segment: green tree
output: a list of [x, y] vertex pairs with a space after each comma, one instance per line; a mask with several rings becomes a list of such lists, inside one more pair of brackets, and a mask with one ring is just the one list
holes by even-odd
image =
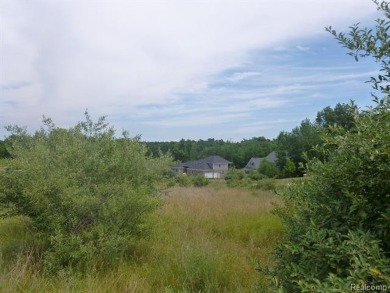
[[327, 28], [351, 53], [357, 60], [362, 57], [373, 56], [377, 62], [381, 63], [382, 70], [380, 76], [371, 79], [374, 89], [378, 89], [385, 97], [380, 99], [375, 96], [376, 106], [356, 116], [355, 125], [349, 132], [340, 127], [333, 128], [331, 133], [324, 137], [326, 147], [322, 149], [328, 159], [324, 162], [315, 159], [309, 162], [308, 166], [311, 176], [309, 180], [301, 184], [294, 185], [284, 192], [284, 206], [275, 211], [281, 216], [286, 228], [286, 240], [277, 248], [274, 275], [279, 282], [279, 292], [348, 292], [352, 290], [352, 285], [361, 284], [390, 286], [390, 123], [390, 102], [388, 84], [389, 73], [390, 39], [388, 32], [390, 25], [390, 8], [386, 1], [374, 1], [386, 17], [377, 21], [376, 30], [362, 29], [357, 25], [352, 26], [349, 34], [337, 33], [331, 27]]
[[4, 141], [0, 141], [0, 159], [5, 158], [10, 158], [10, 155], [8, 151], [7, 152], [6, 143]]
[[101, 267], [113, 265], [131, 255], [133, 246], [137, 240], [147, 235], [147, 217], [158, 204], [158, 199], [154, 196], [158, 190], [156, 185], [171, 162], [170, 157], [154, 158], [146, 156], [146, 148], [140, 141], [139, 137], [131, 138], [124, 131], [122, 139], [115, 138], [115, 131], [105, 121], [104, 116], [95, 123], [86, 112], [86, 120], [69, 129], [58, 129], [50, 119], [45, 119], [43, 128], [31, 136], [26, 130], [15, 126], [7, 128], [11, 133], [9, 140], [11, 146], [10, 151], [13, 158], [5, 163], [5, 170], [0, 178], [0, 205], [8, 208], [10, 215], [26, 215], [32, 220], [32, 231], [37, 241], [36, 249], [43, 255], [44, 269], [48, 272], [54, 272], [64, 268], [70, 268], [82, 271], [89, 270], [92, 266]]
[[334, 148], [324, 149], [329, 159], [324, 163], [318, 160], [313, 160], [307, 165], [311, 176], [309, 180], [291, 187], [283, 193], [285, 207], [277, 209], [277, 213], [282, 219], [286, 228], [286, 240], [277, 250], [276, 267], [275, 274], [280, 281], [284, 292], [333, 292], [329, 289], [339, 292], [347, 291], [351, 284], [363, 283], [382, 285], [390, 284], [390, 163], [390, 102], [384, 103], [356, 119], [356, 131], [346, 133], [341, 128], [340, 135], [330, 134], [325, 140], [325, 144], [335, 146], [338, 150], [333, 152]]
[[279, 174], [279, 170], [276, 165], [266, 160], [263, 160], [260, 165], [258, 169], [258, 172], [265, 175], [270, 178], [273, 178], [278, 176]]
[[219, 155], [230, 161], [238, 168], [243, 168], [252, 157], [264, 157], [276, 148], [276, 146], [274, 142], [263, 137], [256, 137], [249, 139], [245, 139], [240, 142], [236, 142], [217, 140], [212, 138], [205, 140], [185, 140], [183, 139], [177, 142], [145, 142], [149, 149], [148, 153], [157, 157], [160, 152], [165, 153], [170, 153], [176, 161], [181, 161], [181, 162], [203, 158], [212, 155]]
[[352, 102], [349, 104], [343, 104], [339, 103], [333, 108], [329, 107], [329, 106], [317, 113], [316, 122], [322, 127], [329, 130], [329, 127], [336, 125], [345, 129], [349, 130], [354, 127], [355, 121], [355, 117], [358, 113], [358, 109], [356, 105]]
[[277, 145], [278, 160], [277, 165], [282, 170], [284, 169], [288, 158], [293, 162], [295, 166], [297, 171], [296, 175], [302, 174], [302, 170], [298, 169], [299, 164], [305, 162], [309, 159], [316, 157], [318, 154], [314, 148], [322, 144], [321, 133], [321, 128], [317, 123], [313, 123], [308, 119], [306, 119], [301, 122], [300, 126], [295, 127], [291, 132], [281, 132], [276, 139]]
[[296, 166], [295, 165], [291, 160], [287, 158], [287, 159], [282, 172], [284, 177], [292, 177], [296, 174], [297, 170]]

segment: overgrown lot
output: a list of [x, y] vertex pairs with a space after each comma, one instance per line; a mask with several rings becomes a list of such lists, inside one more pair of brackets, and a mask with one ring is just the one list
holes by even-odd
[[0, 292], [215, 292], [249, 292], [257, 290], [267, 290], [256, 269], [258, 262], [264, 266], [268, 265], [272, 266], [271, 251], [283, 235], [281, 223], [278, 218], [270, 213], [273, 207], [271, 203], [279, 199], [272, 193], [263, 191], [254, 192], [228, 188], [203, 188], [187, 187], [173, 189], [163, 197], [163, 204], [154, 212], [151, 220], [154, 228], [150, 237], [139, 242], [131, 261], [122, 262], [119, 267], [96, 272], [90, 271], [83, 275], [67, 271], [55, 276], [42, 275], [31, 263], [28, 255], [19, 255], [18, 251], [26, 251], [26, 247], [32, 244], [32, 239], [28, 232], [29, 219], [18, 217], [0, 220], [0, 235], [1, 259]]

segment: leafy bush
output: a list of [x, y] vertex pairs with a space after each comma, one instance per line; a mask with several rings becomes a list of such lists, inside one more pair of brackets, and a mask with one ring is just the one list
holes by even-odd
[[256, 182], [255, 188], [258, 189], [266, 190], [270, 190], [274, 191], [276, 188], [275, 179], [271, 178], [266, 178], [261, 180], [260, 180]]
[[202, 174], [200, 174], [192, 178], [192, 182], [194, 186], [198, 187], [207, 186], [209, 184], [209, 180]]
[[260, 165], [258, 171], [260, 173], [270, 178], [273, 178], [279, 175], [279, 170], [276, 165], [266, 160], [263, 160]]
[[138, 137], [130, 138], [125, 132], [122, 139], [116, 139], [114, 129], [108, 126], [103, 117], [95, 124], [86, 112], [86, 121], [78, 123], [75, 127], [68, 129], [57, 128], [50, 119], [44, 119], [44, 127], [31, 136], [25, 129], [14, 126], [7, 129], [12, 132], [9, 141], [11, 145], [10, 152], [13, 159], [6, 162], [4, 171], [0, 179], [0, 205], [11, 207], [9, 215], [19, 215], [28, 216], [31, 220], [32, 231], [41, 244], [45, 270], [54, 272], [66, 267], [83, 271], [93, 266], [97, 267], [114, 265], [132, 253], [132, 246], [138, 239], [147, 235], [147, 217], [159, 203], [156, 196], [156, 183], [160, 180], [171, 161], [169, 157], [151, 158], [146, 156], [146, 149]]
[[338, 33], [330, 27], [326, 29], [342, 44], [350, 50], [350, 54], [357, 59], [372, 56], [381, 66], [381, 74], [370, 79], [374, 89], [384, 94], [384, 98], [379, 98], [374, 95], [375, 107], [363, 112], [359, 115], [355, 114], [353, 127], [348, 128], [335, 126], [330, 126], [324, 138], [324, 146], [320, 149], [327, 160], [323, 163], [313, 159], [307, 166], [311, 178], [299, 184], [294, 185], [284, 192], [285, 206], [277, 209], [276, 213], [281, 217], [286, 227], [286, 241], [276, 250], [276, 263], [273, 274], [279, 282], [279, 292], [321, 292], [384, 291], [390, 287], [390, 91], [389, 87], [390, 77], [389, 49], [390, 37], [390, 4], [386, 1], [375, 0], [378, 9], [384, 13], [385, 19], [378, 19], [375, 29], [360, 28], [358, 24], [353, 25], [349, 34]]
[[263, 179], [268, 178], [267, 176], [261, 173], [260, 173], [256, 170], [251, 170], [250, 172], [249, 170], [248, 177], [252, 180], [257, 180], [255, 181]]
[[184, 187], [191, 186], [191, 179], [187, 174], [183, 173], [183, 174], [176, 175], [175, 179], [176, 181], [179, 186]]
[[279, 280], [284, 292], [338, 292], [350, 290], [354, 284], [390, 285], [390, 107], [390, 100], [383, 100], [373, 109], [356, 118], [355, 129], [342, 135], [337, 135], [337, 128], [332, 129], [335, 133], [325, 138], [327, 148], [323, 149], [330, 161], [323, 163], [317, 160], [312, 161], [307, 165], [311, 175], [310, 180], [292, 186], [284, 193], [285, 207], [276, 211], [286, 225], [287, 241], [280, 246], [276, 253], [276, 265], [274, 273]]
[[227, 186], [232, 187], [237, 187], [240, 185], [240, 181], [245, 177], [245, 173], [241, 170], [235, 169], [236, 168], [232, 168], [228, 170], [225, 175], [225, 180], [227, 184]]
[[265, 175], [255, 170], [250, 171], [248, 174], [245, 173], [241, 170], [234, 169], [230, 169], [228, 173], [225, 176], [226, 183], [230, 187], [236, 187], [249, 189], [276, 190], [275, 178], [269, 178]]

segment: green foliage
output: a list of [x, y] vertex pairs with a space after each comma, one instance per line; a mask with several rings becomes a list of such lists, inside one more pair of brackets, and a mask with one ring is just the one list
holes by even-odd
[[[96, 272], [91, 270], [82, 275], [77, 272], [73, 273], [66, 271], [54, 276], [42, 274], [33, 267], [26, 266], [29, 260], [29, 256], [19, 258], [10, 265], [4, 266], [2, 260], [9, 257], [6, 253], [15, 251], [29, 241], [29, 222], [27, 218], [0, 219], [0, 250], [6, 248], [0, 259], [0, 292], [63, 293], [88, 292], [99, 293], [135, 292], [139, 293], [160, 292], [253, 292], [252, 288], [258, 277], [254, 267], [253, 258], [264, 264], [269, 264], [271, 260], [269, 254], [283, 235], [282, 225], [279, 218], [271, 214], [272, 202], [279, 199], [273, 193], [260, 191], [256, 192], [224, 188], [217, 190], [213, 188], [178, 188], [170, 189], [169, 196], [162, 197], [163, 204], [152, 213], [157, 220], [149, 237], [138, 242], [134, 258], [115, 267]], [[266, 282], [259, 280], [259, 285], [266, 286]]]
[[236, 168], [231, 168], [226, 172], [225, 176], [225, 180], [227, 184], [227, 186], [232, 187], [236, 187], [240, 186], [240, 183], [243, 178], [244, 180], [245, 174], [242, 170], [234, 169]]
[[183, 173], [183, 174], [176, 175], [175, 179], [177, 184], [182, 187], [186, 187], [191, 185], [191, 179], [187, 174]]
[[291, 160], [287, 158], [287, 159], [283, 168], [283, 172], [282, 170], [283, 177], [292, 177], [296, 174], [297, 170], [296, 166], [295, 165]]
[[225, 176], [226, 185], [230, 187], [235, 187], [255, 190], [257, 189], [266, 190], [270, 190], [274, 191], [276, 188], [275, 179], [269, 178], [265, 175], [255, 170], [250, 171], [248, 174], [244, 173], [243, 171], [232, 168], [227, 173]]
[[265, 175], [261, 173], [260, 173], [256, 170], [252, 170], [248, 172], [248, 176], [251, 180], [255, 180], [255, 181], [263, 179], [268, 178], [267, 175]]
[[156, 193], [156, 185], [171, 162], [170, 157], [150, 158], [146, 156], [146, 149], [138, 137], [130, 138], [124, 132], [122, 140], [114, 137], [115, 131], [105, 123], [104, 116], [94, 123], [86, 112], [86, 121], [78, 123], [75, 127], [68, 129], [57, 128], [50, 119], [45, 119], [41, 130], [32, 135], [17, 126], [7, 127], [11, 134], [9, 141], [11, 146], [10, 151], [13, 159], [6, 162], [4, 171], [0, 179], [0, 204], [10, 208], [8, 214], [28, 216], [31, 220], [32, 231], [41, 244], [41, 247], [45, 270], [55, 272], [63, 268], [70, 268], [82, 271], [89, 269], [92, 262], [97, 267], [114, 265], [132, 253], [132, 246], [137, 240], [147, 235], [147, 217], [158, 204]]
[[319, 146], [322, 145], [322, 141], [321, 137], [322, 129], [318, 124], [312, 122], [308, 119], [306, 119], [301, 122], [300, 126], [295, 127], [291, 132], [281, 132], [276, 139], [278, 159], [277, 165], [281, 171], [283, 170], [287, 162], [287, 157], [295, 164], [296, 171], [293, 176], [302, 175], [302, 170], [297, 168], [299, 164], [307, 161], [307, 159], [311, 159], [317, 156], [318, 154], [315, 150], [315, 146]]
[[[383, 93], [388, 97], [390, 94], [390, 89], [389, 85], [390, 79], [390, 35], [388, 32], [390, 28], [390, 9], [388, 1], [373, 0], [379, 11], [383, 12], [385, 18], [378, 18], [376, 21], [375, 29], [367, 28], [361, 28], [359, 24], [355, 24], [350, 27], [350, 31], [348, 34], [342, 33], [338, 33], [330, 26], [326, 28], [339, 42], [350, 51], [348, 54], [354, 57], [357, 62], [360, 58], [373, 57], [376, 62], [380, 64], [381, 68], [381, 73], [376, 77], [371, 77], [370, 81], [374, 89]], [[379, 100], [374, 94], [374, 98]]]
[[16, 260], [20, 255], [28, 253], [28, 251], [33, 243], [32, 235], [31, 230], [31, 221], [27, 217], [11, 217], [4, 219], [0, 219], [0, 268], [2, 265], [8, 265]]
[[260, 165], [258, 171], [260, 173], [264, 175], [269, 178], [273, 178], [278, 176], [279, 174], [279, 170], [276, 165], [266, 160], [263, 160]]
[[192, 182], [194, 186], [198, 187], [207, 186], [209, 183], [209, 179], [206, 178], [203, 174], [199, 174], [199, 175], [192, 177]]
[[338, 103], [334, 108], [329, 107], [329, 106], [317, 113], [316, 121], [322, 128], [328, 129], [333, 126], [337, 126], [349, 130], [353, 128], [355, 124], [355, 117], [358, 113], [358, 109], [356, 105], [352, 102], [349, 104], [342, 104]]
[[176, 175], [175, 178], [177, 185], [181, 187], [195, 186], [198, 187], [207, 186], [209, 183], [209, 179], [205, 178], [206, 177], [202, 174], [199, 174], [195, 176], [188, 175], [184, 173], [182, 174]]
[[354, 126], [347, 131], [341, 125], [329, 128], [330, 133], [324, 136], [324, 146], [321, 150], [327, 160], [323, 163], [317, 159], [310, 161], [307, 167], [310, 174], [310, 179], [299, 184], [293, 185], [284, 192], [285, 205], [275, 211], [282, 219], [286, 228], [286, 241], [279, 246], [276, 252], [276, 263], [273, 274], [277, 281], [277, 289], [281, 292], [336, 292], [367, 291], [355, 287], [365, 285], [388, 289], [390, 285], [390, 100], [389, 96], [390, 66], [390, 36], [387, 32], [390, 28], [390, 7], [386, 1], [374, 1], [385, 15], [385, 19], [378, 19], [376, 29], [361, 29], [358, 24], [351, 27], [350, 34], [337, 33], [330, 27], [326, 29], [335, 36], [339, 42], [349, 49], [356, 60], [362, 57], [373, 56], [375, 60], [381, 64], [381, 73], [377, 78], [371, 77], [372, 87], [386, 96], [380, 99], [374, 95], [375, 107], [355, 116]]
[[212, 155], [217, 154], [232, 162], [238, 168], [243, 168], [247, 163], [251, 157], [264, 157], [275, 149], [275, 143], [272, 141], [263, 137], [255, 137], [251, 139], [245, 139], [240, 142], [235, 142], [212, 139], [195, 141], [182, 139], [177, 142], [146, 142], [150, 154], [157, 155], [161, 152], [165, 154], [170, 153], [176, 161], [180, 161], [182, 162], [199, 159]]
[[256, 182], [253, 186], [253, 188], [258, 189], [270, 191], [275, 191], [276, 189], [276, 184], [275, 179], [271, 178], [267, 178], [260, 180], [256, 181]]
[[350, 132], [335, 128], [333, 134], [326, 137], [325, 142], [328, 161], [324, 163], [314, 159], [307, 165], [311, 176], [310, 180], [290, 187], [284, 194], [286, 208], [278, 208], [277, 213], [283, 220], [287, 228], [287, 241], [278, 248], [277, 256], [276, 274], [286, 292], [328, 292], [332, 288], [340, 288], [340, 290], [348, 290], [352, 284], [363, 282], [367, 284], [388, 285], [390, 281], [390, 124], [390, 102], [385, 100], [375, 108], [357, 117], [355, 128]]
[[10, 155], [8, 151], [7, 152], [6, 144], [5, 142], [0, 140], [0, 159], [9, 158], [10, 158]]

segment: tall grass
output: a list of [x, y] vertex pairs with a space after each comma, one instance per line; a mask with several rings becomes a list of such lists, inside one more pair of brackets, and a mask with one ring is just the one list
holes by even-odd
[[[5, 220], [0, 221], [0, 236], [12, 240], [0, 242], [0, 248], [3, 253], [0, 262], [2, 266], [0, 274], [0, 292], [151, 292], [251, 292], [259, 278], [256, 268], [256, 262], [266, 265], [272, 265], [271, 251], [282, 236], [282, 227], [278, 218], [270, 213], [272, 206], [271, 202], [278, 199], [271, 193], [262, 191], [253, 192], [236, 189], [222, 188], [218, 189], [188, 187], [172, 189], [163, 199], [164, 204], [154, 214], [155, 228], [152, 235], [139, 244], [132, 260], [124, 261], [118, 269], [102, 272], [92, 272], [84, 276], [67, 272], [55, 277], [45, 276], [34, 270], [30, 264], [28, 256], [20, 257], [14, 255], [12, 264], [4, 263], [4, 251], [10, 250], [11, 241], [15, 241], [16, 248], [21, 243], [28, 243], [29, 239], [27, 234], [20, 235], [21, 230], [28, 231], [25, 225], [26, 219], [13, 220], [19, 223], [11, 229], [9, 225], [4, 225]], [[15, 250], [26, 251], [23, 247]], [[7, 236], [3, 233], [7, 230]]]

